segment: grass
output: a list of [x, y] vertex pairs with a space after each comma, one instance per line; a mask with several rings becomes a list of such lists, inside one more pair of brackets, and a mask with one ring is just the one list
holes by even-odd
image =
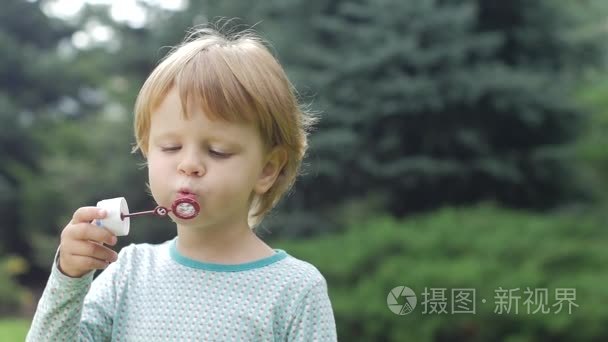
[[30, 326], [30, 320], [23, 319], [17, 318], [2, 318], [0, 321], [0, 336], [2, 337], [2, 341], [10, 342], [15, 341], [24, 341], [28, 330]]

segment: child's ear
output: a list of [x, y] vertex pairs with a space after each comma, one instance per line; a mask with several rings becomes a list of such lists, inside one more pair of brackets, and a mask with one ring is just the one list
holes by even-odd
[[266, 193], [273, 185], [283, 169], [287, 161], [287, 153], [284, 148], [279, 147], [275, 147], [267, 156], [265, 164], [259, 177], [254, 190], [259, 195]]

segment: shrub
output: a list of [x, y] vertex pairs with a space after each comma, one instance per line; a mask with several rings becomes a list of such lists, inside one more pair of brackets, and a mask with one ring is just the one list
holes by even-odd
[[16, 281], [14, 277], [27, 271], [28, 265], [26, 261], [22, 258], [17, 256], [3, 256], [0, 260], [0, 315], [4, 315], [9, 314], [13, 315], [19, 312], [22, 307], [29, 298], [27, 293]]
[[[385, 217], [373, 218], [352, 226], [342, 233], [302, 242], [282, 242], [277, 244], [292, 254], [317, 266], [327, 279], [337, 322], [340, 340], [386, 341], [390, 340], [439, 341], [484, 341], [493, 340], [530, 341], [534, 340], [577, 341], [604, 340], [608, 339], [608, 309], [604, 305], [608, 300], [604, 286], [608, 281], [608, 275], [604, 270], [608, 260], [607, 242], [608, 234], [601, 224], [608, 218], [605, 214], [558, 214], [545, 216], [519, 211], [510, 211], [483, 206], [478, 208], [444, 209], [432, 214], [401, 220]], [[387, 308], [387, 296], [390, 290], [399, 285], [408, 286], [417, 294], [418, 306], [408, 315], [395, 315]], [[476, 314], [451, 314], [451, 288], [474, 288], [476, 295]], [[446, 288], [447, 314], [423, 313], [423, 293], [425, 288]], [[524, 302], [527, 298], [524, 292], [528, 286], [531, 290], [547, 288], [550, 313], [534, 313], [535, 304], [527, 314]], [[513, 306], [509, 313], [494, 313], [498, 306], [497, 291], [501, 288], [505, 290], [519, 288], [518, 314]], [[568, 314], [566, 305], [557, 315], [555, 292], [559, 288], [576, 289], [573, 311]]]

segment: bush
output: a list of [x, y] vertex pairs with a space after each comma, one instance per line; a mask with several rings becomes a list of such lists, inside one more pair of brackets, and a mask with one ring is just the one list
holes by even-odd
[[579, 159], [579, 164], [588, 183], [595, 197], [608, 199], [608, 147], [608, 109], [608, 87], [607, 72], [604, 70], [593, 75], [594, 80], [587, 85], [581, 88], [577, 97], [581, 103], [587, 107], [590, 114], [586, 129], [585, 135], [581, 138], [577, 144], [577, 151]]
[[16, 315], [29, 299], [27, 292], [16, 282], [14, 277], [27, 271], [28, 265], [26, 261], [22, 258], [17, 256], [3, 256], [0, 260], [0, 316], [7, 315], [5, 314]]
[[[484, 206], [470, 209], [444, 209], [432, 214], [400, 221], [387, 217], [375, 218], [352, 226], [343, 233], [303, 242], [284, 242], [277, 244], [293, 255], [317, 266], [327, 279], [337, 322], [339, 340], [386, 341], [410, 340], [419, 341], [483, 341], [494, 340], [527, 341], [537, 340], [576, 341], [604, 340], [608, 339], [608, 309], [604, 304], [608, 299], [604, 286], [608, 279], [604, 268], [608, 261], [606, 246], [608, 234], [600, 223], [608, 218], [605, 214], [558, 214], [543, 216], [520, 211], [510, 211]], [[400, 316], [392, 313], [387, 306], [387, 296], [390, 290], [401, 285], [408, 286], [417, 294], [418, 304], [412, 313]], [[473, 288], [476, 292], [476, 314], [451, 314], [451, 288]], [[422, 295], [425, 288], [446, 288], [447, 314], [423, 314]], [[550, 313], [534, 313], [535, 305], [529, 315], [523, 302], [528, 298], [523, 292], [528, 286], [531, 290], [547, 288]], [[513, 306], [510, 313], [495, 313], [498, 289], [519, 289], [518, 315]], [[555, 291], [559, 288], [576, 289], [575, 307], [569, 315], [566, 306], [557, 314]]]

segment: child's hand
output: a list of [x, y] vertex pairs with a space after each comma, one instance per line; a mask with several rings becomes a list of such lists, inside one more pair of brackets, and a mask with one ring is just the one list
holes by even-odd
[[106, 217], [106, 212], [96, 207], [80, 207], [74, 214], [72, 219], [64, 229], [61, 234], [61, 241], [59, 249], [59, 268], [65, 275], [76, 278], [84, 275], [94, 269], [105, 269], [110, 262], [116, 261], [117, 257], [117, 253], [102, 244], [114, 245], [117, 240], [116, 236], [108, 230], [90, 223], [96, 219], [102, 219]]

